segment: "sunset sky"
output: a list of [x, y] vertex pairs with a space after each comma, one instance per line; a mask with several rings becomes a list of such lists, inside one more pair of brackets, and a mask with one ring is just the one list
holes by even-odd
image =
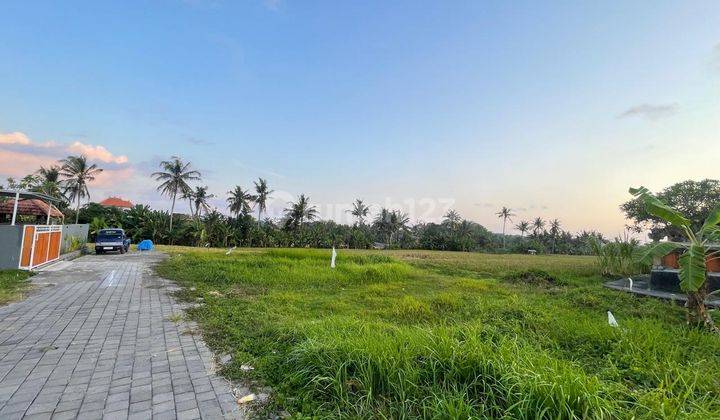
[[499, 232], [502, 223], [494, 214], [502, 205], [515, 209], [516, 219], [558, 218], [567, 230], [595, 229], [611, 236], [622, 232], [625, 221], [617, 206], [629, 198], [628, 186], [644, 185], [655, 190], [685, 179], [720, 178], [720, 1], [541, 2], [537, 1], [370, 1], [356, 2], [272, 0], [160, 0], [156, 1], [2, 1], [0, 7], [0, 179], [20, 177], [69, 154], [85, 154], [106, 170], [90, 188], [93, 201], [114, 195], [157, 208], [169, 208], [169, 201], [160, 197], [150, 176], [161, 160], [177, 154], [198, 168], [223, 212], [226, 192], [237, 184], [247, 187], [263, 176], [277, 192], [270, 211], [275, 214], [298, 193], [307, 193], [325, 218], [345, 219], [343, 211], [356, 198], [409, 211], [415, 220], [436, 221], [450, 204], [466, 217]]

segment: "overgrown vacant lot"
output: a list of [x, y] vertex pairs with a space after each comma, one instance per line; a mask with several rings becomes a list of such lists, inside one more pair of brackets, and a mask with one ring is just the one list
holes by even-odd
[[0, 270], [0, 306], [10, 302], [22, 299], [30, 284], [28, 278], [32, 275], [29, 272], [21, 270]]
[[[223, 373], [233, 379], [249, 377], [274, 387], [276, 408], [299, 414], [324, 417], [529, 418], [719, 418], [720, 409], [720, 338], [685, 326], [683, 308], [671, 304], [603, 289], [591, 257], [495, 255], [417, 251], [340, 251], [336, 269], [330, 269], [328, 250], [247, 250], [225, 255], [224, 250], [171, 249], [173, 256], [157, 268], [161, 274], [189, 287], [181, 293], [188, 300], [203, 296], [205, 304], [191, 311], [191, 316], [198, 321], [208, 342], [217, 351], [235, 356]], [[606, 309], [612, 309], [622, 328], [613, 328], [607, 325]], [[244, 373], [240, 364], [251, 364], [256, 370]]]

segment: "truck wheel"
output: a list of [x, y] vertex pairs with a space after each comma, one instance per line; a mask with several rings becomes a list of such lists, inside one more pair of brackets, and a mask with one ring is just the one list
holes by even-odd
[[125, 254], [126, 251], [124, 246], [121, 246], [120, 250], [120, 254]]

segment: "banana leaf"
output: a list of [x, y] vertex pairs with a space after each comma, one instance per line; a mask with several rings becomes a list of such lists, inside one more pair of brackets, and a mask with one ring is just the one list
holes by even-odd
[[706, 280], [705, 247], [700, 244], [693, 243], [688, 248], [686, 252], [679, 257], [680, 271], [679, 273], [681, 290], [685, 292], [697, 292]]
[[637, 188], [630, 188], [629, 192], [633, 195], [641, 199], [644, 203], [648, 212], [678, 227], [684, 226], [690, 228], [692, 222], [680, 213], [664, 203], [653, 195], [646, 187], [641, 187]]

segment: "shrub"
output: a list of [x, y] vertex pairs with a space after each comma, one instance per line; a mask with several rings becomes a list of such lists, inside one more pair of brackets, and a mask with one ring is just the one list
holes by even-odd
[[526, 284], [530, 285], [547, 287], [552, 286], [559, 286], [567, 284], [564, 281], [550, 274], [543, 270], [535, 269], [530, 269], [528, 270], [512, 272], [504, 276], [503, 280], [510, 283]]

